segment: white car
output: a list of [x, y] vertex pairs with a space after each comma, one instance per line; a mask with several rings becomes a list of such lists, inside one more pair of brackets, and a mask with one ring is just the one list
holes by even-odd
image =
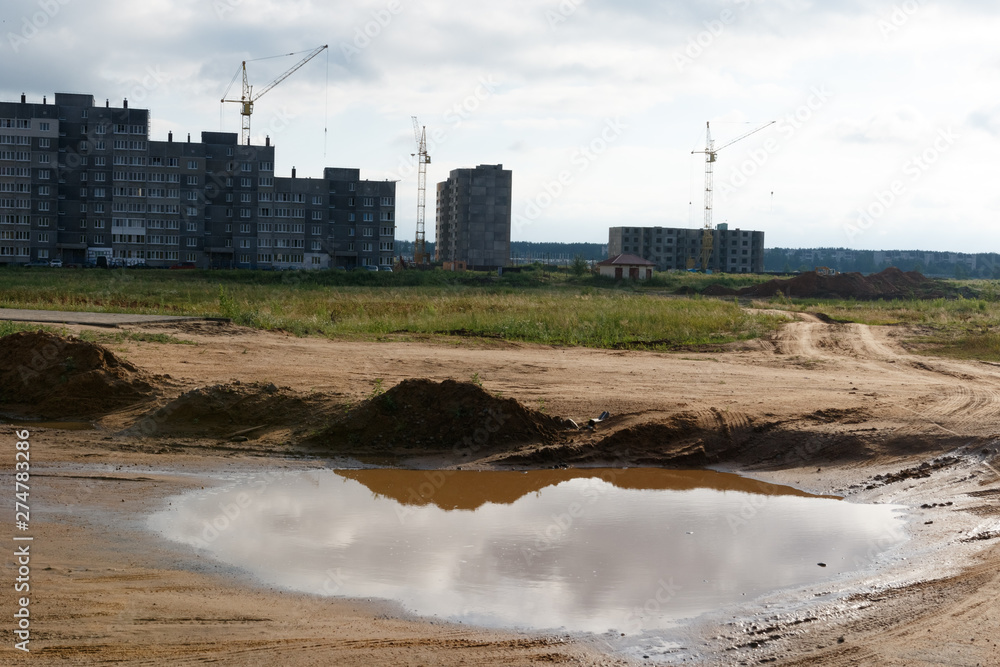
[[60, 268], [64, 265], [61, 259], [51, 259], [48, 264], [51, 267], [56, 268]]

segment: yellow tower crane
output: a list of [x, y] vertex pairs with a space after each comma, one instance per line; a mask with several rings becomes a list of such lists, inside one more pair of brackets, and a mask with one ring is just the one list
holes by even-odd
[[[713, 184], [714, 180], [713, 167], [719, 151], [771, 125], [777, 121], [771, 121], [730, 141], [719, 148], [715, 148], [710, 129], [709, 122], [706, 122], [706, 147], [704, 151], [692, 151], [692, 154], [701, 153], [706, 154], [704, 220], [701, 246], [700, 269], [706, 272], [713, 247], [712, 207], [713, 203]], [[693, 261], [689, 261], [689, 268], [693, 268]]]
[[426, 137], [426, 128], [419, 125], [417, 117], [412, 117], [415, 138], [418, 152], [414, 154], [418, 159], [418, 188], [416, 234], [413, 263], [418, 266], [430, 264], [430, 255], [426, 252], [425, 239], [425, 214], [426, 192], [426, 166], [431, 160], [427, 152]]
[[[322, 45], [312, 50], [300, 61], [275, 79], [254, 95], [248, 80], [246, 68], [246, 63], [271, 58], [292, 56], [307, 52], [296, 52], [263, 58], [254, 59], [250, 61], [243, 61], [241, 67], [237, 71], [223, 95], [221, 103], [231, 102], [241, 104], [242, 127], [241, 144], [248, 145], [250, 140], [250, 126], [254, 103], [261, 97], [323, 51], [327, 49], [329, 45]], [[240, 100], [225, 98], [242, 71], [243, 82], [242, 93]]]

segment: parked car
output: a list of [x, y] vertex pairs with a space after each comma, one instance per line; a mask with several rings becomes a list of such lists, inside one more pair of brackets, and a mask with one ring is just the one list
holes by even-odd
[[170, 266], [169, 269], [176, 270], [193, 270], [197, 268], [195, 262], [185, 262], [176, 264]]
[[379, 271], [386, 272], [393, 272], [393, 268], [390, 266], [383, 266], [379, 268]]
[[55, 268], [60, 268], [64, 265], [61, 259], [52, 259], [48, 262], [48, 266]]
[[363, 266], [363, 270], [372, 271], [372, 272], [376, 272], [379, 270], [377, 265], [373, 265]]

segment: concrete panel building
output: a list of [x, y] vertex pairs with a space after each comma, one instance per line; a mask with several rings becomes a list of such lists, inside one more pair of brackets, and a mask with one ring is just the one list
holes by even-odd
[[60, 259], [65, 263], [84, 264], [102, 255], [118, 263], [160, 266], [191, 262], [199, 267], [320, 269], [335, 266], [391, 266], [394, 255], [395, 215], [395, 182], [362, 180], [358, 169], [326, 168], [321, 178], [298, 178], [293, 167], [290, 178], [274, 175], [275, 150], [268, 139], [263, 146], [239, 145], [236, 133], [202, 132], [199, 141], [175, 141], [171, 132], [163, 142], [148, 140], [149, 110], [96, 104], [91, 95], [56, 93], [53, 105], [44, 97], [41, 103], [0, 102], [0, 264], [20, 264]]
[[[662, 227], [612, 227], [609, 231], [609, 257], [624, 253], [636, 255], [654, 263], [658, 270], [686, 269], [690, 257], [700, 266], [703, 229], [666, 228]], [[713, 247], [707, 268], [715, 272], [742, 273], [759, 273], [764, 271], [764, 232], [729, 228], [723, 222], [713, 230]]]
[[470, 268], [490, 269], [509, 265], [510, 256], [510, 242], [512, 186], [512, 172], [499, 165], [480, 165], [473, 169], [459, 169], [451, 171], [448, 180], [437, 184], [435, 255], [437, 262], [463, 262]]

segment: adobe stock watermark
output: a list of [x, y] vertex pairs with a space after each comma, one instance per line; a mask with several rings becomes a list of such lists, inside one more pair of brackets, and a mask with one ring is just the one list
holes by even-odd
[[37, 4], [39, 11], [23, 16], [20, 23], [20, 29], [19, 33], [7, 32], [7, 40], [12, 50], [16, 53], [50, 23], [60, 12], [63, 7], [73, 0], [38, 0]]
[[[678, 71], [682, 71], [712, 47], [716, 41], [725, 32], [726, 27], [736, 22], [738, 13], [729, 7], [721, 11], [718, 18], [704, 21], [702, 30], [689, 39], [683, 50], [674, 52], [673, 58]], [[744, 9], [752, 4], [754, 0], [734, 0], [733, 4], [737, 10]]]
[[[747, 156], [731, 173], [729, 177], [717, 185], [716, 191], [723, 202], [733, 193], [748, 183], [755, 174], [766, 165], [770, 158], [780, 150], [782, 144], [776, 138], [768, 137], [763, 143], [761, 147], [748, 151]], [[827, 104], [834, 94], [824, 85], [812, 86], [806, 101], [793, 111], [788, 113], [776, 122], [776, 128], [785, 142], [790, 141], [801, 128], [813, 119], [814, 115]]]
[[396, 16], [400, 14], [403, 8], [401, 0], [389, 0], [383, 9], [374, 10], [370, 13], [371, 19], [360, 25], [356, 25], [353, 31], [353, 38], [350, 43], [343, 41], [338, 45], [346, 63], [349, 63], [371, 45], [391, 24]]
[[239, 6], [243, 4], [244, 0], [213, 0], [212, 7], [215, 12], [218, 19], [222, 20], [229, 14], [235, 11]]
[[952, 128], [940, 129], [935, 138], [927, 148], [906, 160], [900, 168], [902, 177], [894, 179], [884, 188], [875, 192], [872, 201], [865, 206], [857, 208], [855, 221], [844, 224], [844, 230], [850, 242], [872, 227], [877, 220], [881, 219], [900, 198], [907, 193], [909, 186], [916, 184], [931, 167], [946, 153], [952, 148], [960, 137]]
[[900, 4], [892, 6], [891, 11], [880, 17], [877, 22], [878, 29], [884, 40], [888, 40], [895, 33], [902, 29], [918, 11], [922, 5], [921, 0], [906, 0]]
[[[442, 112], [442, 120], [447, 126], [435, 125], [427, 128], [427, 154], [433, 156], [437, 149], [448, 142], [452, 131], [462, 126], [463, 122], [471, 118], [475, 113], [481, 109], [482, 105], [496, 94], [498, 87], [503, 84], [493, 73], [479, 76], [470, 93]], [[399, 157], [396, 173], [400, 181], [414, 175], [417, 169], [412, 152]]]
[[512, 224], [519, 231], [532, 224], [570, 187], [574, 184], [577, 178], [588, 170], [592, 164], [601, 158], [620, 138], [629, 126], [623, 121], [621, 116], [606, 119], [598, 134], [588, 142], [578, 147], [572, 154], [570, 158], [571, 169], [560, 170], [555, 177], [542, 183], [539, 192], [529, 199], [522, 212], [513, 216]]
[[545, 16], [550, 31], [554, 32], [561, 24], [566, 22], [578, 9], [586, 0], [560, 0], [555, 9], [546, 9]]

